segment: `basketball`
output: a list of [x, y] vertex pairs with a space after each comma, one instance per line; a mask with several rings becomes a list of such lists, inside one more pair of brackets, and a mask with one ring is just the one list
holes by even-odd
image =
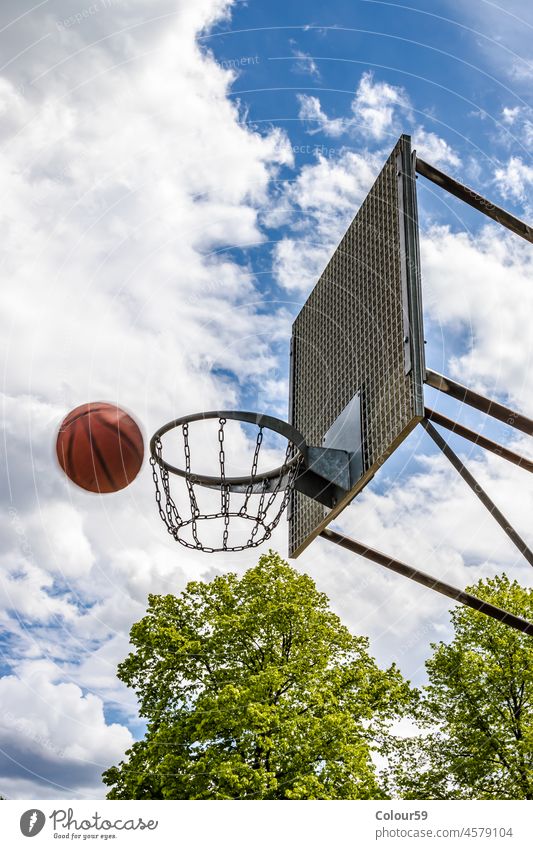
[[143, 463], [144, 445], [141, 430], [133, 418], [118, 406], [105, 402], [92, 402], [80, 406], [71, 411], [62, 422], [57, 435], [56, 451], [59, 464], [70, 480], [83, 489], [91, 492], [104, 493], [116, 492], [126, 487], [135, 479]]

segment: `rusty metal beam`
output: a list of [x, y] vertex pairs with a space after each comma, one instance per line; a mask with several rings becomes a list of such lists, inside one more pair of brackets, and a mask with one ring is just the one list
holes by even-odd
[[383, 553], [378, 551], [328, 528], [322, 531], [320, 536], [348, 550], [410, 579], [426, 587], [442, 594], [460, 603], [495, 619], [514, 629], [533, 636], [533, 623], [495, 606], [449, 584], [439, 580], [428, 574], [414, 568]]
[[441, 435], [428, 420], [424, 419], [421, 423], [435, 443], [465, 481], [510, 539], [530, 565], [533, 566], [533, 552], [512, 526], [478, 482], [465, 466]]
[[450, 419], [439, 412], [426, 407], [425, 412], [425, 417], [434, 423], [443, 427], [456, 434], [518, 466], [529, 472], [533, 472], [533, 461], [522, 456], [455, 421]]
[[521, 431], [529, 435], [533, 435], [533, 420], [495, 401], [486, 398], [449, 378], [431, 370], [426, 369], [426, 384], [498, 420], [511, 427]]
[[510, 213], [438, 169], [421, 159], [416, 157], [416, 172], [424, 177], [508, 229], [533, 244], [533, 228]]

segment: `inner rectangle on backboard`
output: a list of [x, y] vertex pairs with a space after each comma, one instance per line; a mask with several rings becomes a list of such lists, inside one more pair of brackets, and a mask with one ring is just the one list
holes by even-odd
[[289, 556], [296, 557], [344, 509], [423, 416], [424, 361], [415, 172], [409, 136], [402, 136], [396, 145], [293, 325], [291, 352], [291, 421], [313, 447], [322, 445], [324, 438], [355, 395], [360, 396], [362, 452], [361, 473], [349, 493], [330, 511], [301, 492], [293, 492], [289, 524]]

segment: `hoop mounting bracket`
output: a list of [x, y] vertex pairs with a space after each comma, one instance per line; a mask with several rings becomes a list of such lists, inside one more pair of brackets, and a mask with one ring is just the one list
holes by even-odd
[[296, 489], [329, 508], [334, 507], [351, 489], [356, 481], [361, 477], [363, 470], [361, 428], [361, 393], [357, 392], [349, 402], [325, 434], [321, 447], [307, 446], [307, 468], [294, 480]]
[[295, 489], [328, 507], [333, 507], [337, 502], [350, 488], [350, 469], [351, 453], [338, 449], [309, 446], [307, 450], [307, 466], [304, 470], [295, 480]]

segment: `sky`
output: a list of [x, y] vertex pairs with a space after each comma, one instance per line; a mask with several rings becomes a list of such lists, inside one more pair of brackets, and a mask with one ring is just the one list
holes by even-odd
[[[326, 4], [251, 0], [97, 0], [90, 2], [4, 0], [0, 9], [0, 157], [3, 281], [1, 290], [3, 449], [0, 567], [0, 794], [12, 799], [103, 798], [101, 771], [118, 762], [132, 741], [144, 735], [134, 696], [116, 679], [116, 666], [128, 653], [128, 631], [146, 610], [147, 593], [180, 593], [187, 581], [252, 567], [260, 550], [210, 556], [180, 547], [169, 537], [156, 512], [149, 464], [127, 490], [95, 497], [71, 485], [57, 467], [53, 447], [58, 425], [69, 410], [86, 401], [108, 399], [134, 413], [147, 439], [165, 421], [197, 410], [242, 407], [287, 417], [290, 326], [401, 132], [410, 134], [418, 154], [527, 221], [531, 221], [533, 106], [531, 102], [533, 10], [525, 0], [497, 2], [333, 0]], [[420, 178], [418, 184], [427, 365], [531, 415], [533, 371], [530, 325], [533, 312], [533, 264], [529, 245]], [[527, 586], [533, 585], [530, 568], [419, 427], [338, 522], [343, 531], [460, 587], [504, 571]], [[422, 685], [431, 642], [450, 638], [449, 600], [318, 539], [293, 565], [311, 575], [352, 633], [365, 634], [380, 665], [396, 662], [409, 680]], [[533, 492], [526, 473], [453, 438], [451, 444], [530, 543]], [[528, 439], [428, 392], [428, 401], [531, 457]], [[288, 528], [283, 520], [269, 544], [286, 556]]]

